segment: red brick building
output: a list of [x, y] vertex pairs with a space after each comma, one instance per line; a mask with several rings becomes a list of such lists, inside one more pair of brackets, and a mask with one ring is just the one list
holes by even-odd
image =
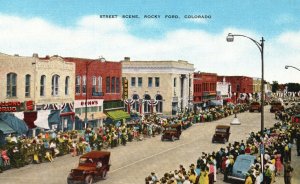
[[75, 80], [75, 112], [80, 122], [80, 119], [83, 123], [85, 120], [85, 110], [86, 106], [85, 104], [87, 101], [87, 117], [89, 126], [94, 127], [99, 127], [107, 116], [103, 113], [110, 111], [123, 109], [123, 103], [121, 99], [122, 75], [122, 67], [120, 62], [111, 62], [99, 59], [74, 58], [70, 58], [66, 57], [68, 58], [63, 58], [67, 61], [76, 63]]
[[213, 100], [216, 99], [216, 91], [217, 75], [218, 74], [214, 73], [195, 72], [194, 75], [193, 83], [194, 85], [194, 90], [193, 98], [194, 104], [200, 104], [209, 100]]
[[241, 98], [244, 99], [244, 97], [250, 93], [251, 95], [253, 92], [253, 79], [252, 77], [242, 76], [222, 76], [218, 76], [218, 82], [224, 81], [223, 80], [224, 77], [225, 77], [226, 81], [230, 83], [231, 83], [231, 90], [233, 95], [232, 96], [233, 101], [237, 102], [235, 101], [242, 96], [240, 95], [243, 94], [245, 96], [243, 97]]

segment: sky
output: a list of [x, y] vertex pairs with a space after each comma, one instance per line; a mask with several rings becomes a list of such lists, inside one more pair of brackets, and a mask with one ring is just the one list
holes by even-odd
[[[49, 1], [37, 0], [0, 0], [0, 52], [11, 55], [18, 54], [22, 56], [30, 56], [34, 53], [38, 53], [42, 57], [49, 55], [59, 55], [63, 57], [78, 57], [95, 59], [103, 56], [109, 61], [119, 61], [129, 56], [132, 60], [185, 60], [194, 64], [195, 71], [216, 73], [220, 75], [240, 75], [261, 78], [261, 53], [258, 46], [252, 41], [244, 37], [235, 37], [233, 42], [226, 42], [226, 36], [230, 33], [248, 36], [260, 44], [264, 37], [264, 78], [269, 82], [277, 81], [281, 83], [295, 82], [300, 84], [300, 71], [292, 68], [285, 69], [286, 64], [300, 69], [300, 1], [290, 0], [266, 0], [262, 1], [244, 0], [191, 0], [187, 1], [177, 0], [86, 0], [53, 0]], [[148, 15], [157, 15], [157, 18], [144, 18]], [[116, 18], [105, 18], [110, 15], [116, 15]], [[134, 16], [139, 18], [127, 18], [122, 16]]]

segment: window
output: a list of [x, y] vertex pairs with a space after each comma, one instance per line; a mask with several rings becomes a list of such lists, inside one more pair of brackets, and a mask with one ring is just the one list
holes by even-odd
[[40, 79], [40, 96], [45, 96], [45, 84], [46, 76], [44, 75], [42, 75]]
[[174, 78], [173, 82], [173, 86], [176, 87], [176, 78]]
[[136, 110], [134, 111], [139, 112], [139, 97], [136, 93], [134, 96], [133, 94], [133, 99], [134, 101], [133, 106], [133, 110]]
[[155, 87], [159, 87], [160, 83], [160, 78], [159, 77], [155, 77]]
[[82, 93], [85, 94], [86, 94], [86, 84], [87, 86], [86, 81], [86, 77], [85, 74], [82, 78]]
[[115, 77], [112, 77], [111, 84], [111, 93], [115, 93]]
[[106, 93], [110, 93], [110, 77], [106, 77]]
[[70, 78], [68, 75], [65, 80], [65, 95], [69, 95], [69, 84]]
[[17, 80], [17, 74], [13, 73], [9, 73], [8, 75], [7, 73], [7, 97], [16, 97], [17, 95], [17, 90], [16, 92], [17, 88], [16, 82]]
[[149, 77], [148, 80], [148, 87], [152, 87], [152, 77]]
[[120, 93], [120, 78], [116, 78], [116, 93]]
[[236, 88], [237, 92], [241, 91], [240, 90], [240, 85], [238, 83]]
[[30, 97], [30, 81], [31, 77], [28, 73], [25, 77], [25, 97]]
[[93, 76], [92, 79], [92, 93], [95, 93], [96, 91], [96, 84], [97, 86], [96, 76]]
[[58, 96], [59, 92], [59, 76], [57, 75], [53, 75], [52, 78], [52, 94], [51, 92], [52, 96]]
[[98, 92], [102, 92], [102, 78], [100, 75], [98, 78]]
[[138, 77], [138, 87], [142, 87], [142, 77]]
[[150, 95], [146, 94], [144, 98], [145, 99], [144, 102], [144, 113], [150, 113], [151, 111], [151, 105], [150, 105], [151, 103], [151, 99]]
[[76, 85], [75, 89], [75, 93], [77, 94], [80, 94], [80, 89], [81, 81], [81, 77], [80, 76], [76, 76], [76, 82], [75, 87]]
[[163, 99], [161, 95], [157, 95], [156, 97], [156, 101], [158, 101], [157, 105], [156, 106], [156, 112], [161, 113], [163, 112]]
[[131, 86], [134, 87], [135, 87], [136, 81], [135, 80], [136, 78], [135, 77], [131, 77]]

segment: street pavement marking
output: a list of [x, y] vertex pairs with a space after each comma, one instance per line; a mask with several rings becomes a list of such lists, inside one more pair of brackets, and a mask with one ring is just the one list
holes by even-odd
[[117, 171], [131, 166], [135, 164], [151, 158], [159, 155], [172, 150], [185, 145], [190, 144], [193, 142], [189, 142], [187, 143], [181, 144], [172, 148], [170, 148], [161, 152], [157, 153], [152, 155], [139, 160], [132, 163], [116, 169], [112, 171], [109, 172], [112, 173], [113, 173]]

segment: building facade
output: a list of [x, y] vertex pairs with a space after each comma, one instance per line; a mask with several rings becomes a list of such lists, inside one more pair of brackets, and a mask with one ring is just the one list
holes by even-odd
[[231, 98], [232, 91], [231, 90], [231, 83], [227, 82], [225, 78], [224, 77], [222, 82], [218, 81], [220, 82], [217, 82], [216, 90], [217, 94], [217, 99], [221, 99], [229, 101], [227, 99]]
[[197, 72], [195, 73], [194, 74], [194, 103], [197, 104], [201, 105], [206, 102], [210, 100], [215, 100], [216, 98], [216, 88], [217, 78], [217, 74], [213, 73]]
[[176, 61], [131, 61], [129, 57], [125, 57], [124, 61], [121, 61], [123, 74], [122, 72], [123, 79], [128, 81], [128, 93], [124, 101], [128, 111], [132, 111], [147, 115], [153, 113], [167, 115], [174, 115], [187, 109], [192, 108], [193, 98], [193, 81], [194, 65], [182, 60]]
[[[76, 63], [76, 81], [74, 86], [75, 92], [75, 110], [77, 118], [77, 122], [83, 126], [96, 127], [102, 126], [104, 121], [107, 117], [106, 112], [119, 110], [124, 108], [121, 97], [122, 83], [121, 85], [122, 75], [122, 68], [120, 62], [111, 62], [107, 61], [103, 58], [98, 59], [76, 58], [67, 58], [66, 56], [65, 61]], [[84, 119], [87, 118], [87, 121]]]

